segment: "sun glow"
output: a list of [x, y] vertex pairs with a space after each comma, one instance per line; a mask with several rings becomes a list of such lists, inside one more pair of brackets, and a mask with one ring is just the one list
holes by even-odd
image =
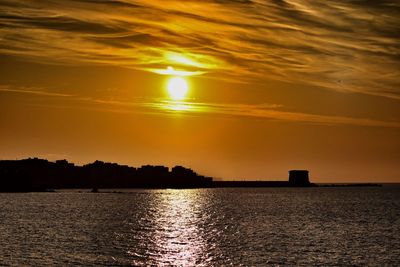
[[182, 70], [178, 70], [170, 66], [166, 68], [168, 69], [147, 69], [147, 70], [161, 75], [165, 75], [184, 76], [189, 76], [200, 75], [206, 73], [203, 71], [194, 71]]
[[176, 100], [183, 100], [185, 97], [187, 93], [188, 89], [188, 84], [186, 80], [184, 78], [180, 77], [173, 77], [168, 81], [167, 90], [168, 88], [168, 93], [171, 99]]

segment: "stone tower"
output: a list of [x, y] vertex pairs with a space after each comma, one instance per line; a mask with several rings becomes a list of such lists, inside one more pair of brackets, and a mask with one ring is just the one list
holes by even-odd
[[289, 184], [292, 186], [308, 186], [310, 185], [309, 178], [309, 171], [307, 170], [290, 170], [289, 173]]

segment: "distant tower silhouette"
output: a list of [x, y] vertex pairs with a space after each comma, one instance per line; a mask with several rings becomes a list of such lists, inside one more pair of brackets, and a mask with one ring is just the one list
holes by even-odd
[[309, 171], [307, 170], [290, 170], [289, 173], [289, 181], [290, 185], [295, 186], [306, 186], [310, 185], [309, 178]]

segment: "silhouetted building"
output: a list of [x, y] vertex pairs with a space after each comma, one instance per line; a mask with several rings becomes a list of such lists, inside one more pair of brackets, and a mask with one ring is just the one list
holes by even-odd
[[198, 175], [192, 170], [193, 169], [182, 167], [184, 166], [176, 166], [172, 168], [171, 173], [176, 176], [179, 177], [194, 177]]
[[20, 160], [0, 160], [0, 192], [7, 192], [46, 191], [50, 189], [67, 188], [93, 188], [97, 189], [102, 188], [191, 188], [212, 187], [212, 178], [199, 175], [190, 169], [179, 166], [173, 168], [170, 172], [168, 167], [146, 165], [139, 168], [135, 168], [124, 165], [113, 163], [98, 161], [82, 166], [76, 166], [66, 160], [59, 160], [55, 162], [50, 162], [46, 160], [35, 158]]
[[308, 186], [310, 185], [309, 178], [309, 171], [307, 170], [290, 170], [289, 173], [289, 184], [292, 186]]

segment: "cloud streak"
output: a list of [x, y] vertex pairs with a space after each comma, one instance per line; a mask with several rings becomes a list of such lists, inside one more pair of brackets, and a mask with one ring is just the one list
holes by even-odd
[[134, 98], [130, 101], [114, 100], [56, 93], [45, 90], [41, 88], [11, 88], [0, 84], [0, 92], [7, 93], [30, 94], [39, 96], [61, 98], [63, 102], [54, 101], [44, 104], [40, 100], [38, 103], [32, 98], [29, 105], [51, 108], [72, 109], [85, 109], [104, 112], [121, 113], [137, 113], [158, 115], [185, 116], [194, 116], [207, 114], [223, 116], [242, 117], [261, 119], [272, 121], [280, 121], [296, 123], [303, 123], [334, 126], [335, 125], [344, 125], [374, 127], [383, 127], [400, 128], [400, 123], [396, 121], [389, 121], [364, 118], [312, 114], [301, 112], [287, 111], [283, 105], [265, 103], [261, 104], [218, 103], [204, 103], [181, 101], [183, 102], [160, 99]]
[[58, 1], [48, 0], [38, 1], [16, 0], [3, 0], [0, 4], [0, 53], [48, 63], [67, 64], [107, 64], [153, 71], [171, 66], [184, 71], [202, 73], [208, 77], [246, 82], [262, 82], [269, 78], [299, 84], [315, 85], [343, 92], [354, 92], [400, 99], [400, 44], [398, 40], [400, 33], [400, 4], [393, 0], [370, 1], [340, 0], [325, 1], [319, 0], [227, 1], [182, 1], [140, 0], [92, 1], [88, 0]]
[[46, 91], [41, 88], [25, 88], [27, 87], [19, 88], [11, 88], [8, 86], [6, 86], [0, 85], [0, 92], [16, 93], [21, 94], [29, 94], [41, 96], [45, 96], [62, 97], [71, 97], [74, 95], [68, 94], [58, 93], [54, 92]]
[[[339, 116], [335, 116], [312, 114], [300, 112], [292, 112], [283, 110], [284, 107], [274, 104], [228, 104], [184, 102], [163, 101], [144, 103], [130, 103], [114, 101], [95, 101], [98, 103], [116, 106], [139, 106], [143, 108], [149, 108], [153, 111], [163, 112], [167, 112], [180, 115], [184, 114], [188, 115], [205, 114], [219, 115], [248, 117], [252, 118], [265, 119], [273, 121], [280, 121], [326, 125], [350, 125], [357, 126], [380, 127], [389, 127], [400, 128], [400, 123], [396, 121], [387, 121], [364, 118], [359, 118]], [[117, 109], [121, 112], [129, 112], [129, 109]]]

